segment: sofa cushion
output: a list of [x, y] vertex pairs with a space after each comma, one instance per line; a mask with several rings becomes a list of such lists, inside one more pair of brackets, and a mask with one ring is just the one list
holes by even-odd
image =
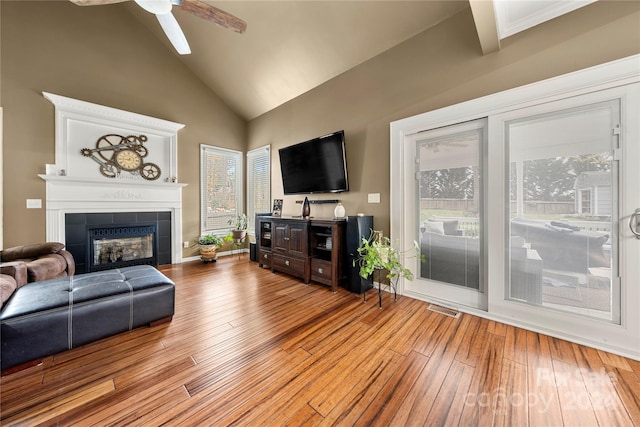
[[48, 280], [27, 283], [4, 310], [0, 316], [0, 320], [4, 320], [63, 307], [95, 301], [100, 299], [165, 285], [174, 285], [171, 281], [151, 266], [136, 266]]
[[27, 268], [28, 280], [29, 282], [42, 281], [60, 277], [66, 277], [66, 272], [67, 262], [65, 258], [58, 254], [48, 254], [31, 261], [27, 262]]
[[13, 277], [16, 282], [18, 288], [27, 283], [27, 267], [25, 262], [19, 261], [12, 261], [10, 262], [4, 262], [0, 264], [0, 274], [8, 275]]
[[4, 274], [0, 274], [0, 306], [1, 308], [4, 304], [11, 296], [17, 288], [17, 284], [15, 279], [12, 276]]
[[32, 259], [43, 255], [56, 253], [64, 248], [64, 244], [56, 242], [49, 242], [45, 243], [41, 243], [25, 245], [9, 248], [2, 251], [2, 261], [11, 261], [21, 259]]
[[442, 223], [443, 233], [439, 234], [452, 235], [460, 235], [460, 231], [458, 230], [459, 220], [451, 219], [429, 218], [427, 222]]
[[439, 235], [443, 235], [445, 234], [443, 222], [429, 220], [425, 224], [425, 232], [439, 234]]

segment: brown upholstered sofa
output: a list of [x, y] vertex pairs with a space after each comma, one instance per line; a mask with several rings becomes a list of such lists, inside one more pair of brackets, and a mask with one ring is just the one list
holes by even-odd
[[[74, 259], [70, 252], [64, 249], [64, 244], [55, 242], [49, 242], [45, 243], [33, 244], [19, 246], [10, 248], [0, 251], [0, 273], [14, 276], [19, 287], [27, 282], [34, 282], [63, 277], [72, 276], [75, 272], [75, 264]], [[22, 269], [15, 266], [20, 263], [24, 263], [26, 268], [26, 282], [23, 282], [24, 278]]]

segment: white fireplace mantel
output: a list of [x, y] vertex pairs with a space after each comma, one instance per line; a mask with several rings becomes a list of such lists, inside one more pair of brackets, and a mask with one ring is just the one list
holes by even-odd
[[[171, 251], [172, 263], [182, 262], [182, 188], [187, 184], [177, 183], [177, 133], [184, 125], [112, 108], [47, 93], [42, 94], [55, 105], [56, 126], [55, 141], [56, 164], [46, 166], [47, 174], [37, 175], [46, 182], [46, 239], [65, 243], [65, 214], [70, 213], [156, 212], [171, 212]], [[99, 138], [105, 134], [130, 135], [145, 135], [147, 139], [144, 145], [148, 152], [144, 161], [156, 163], [162, 172], [158, 180], [148, 180], [136, 173], [121, 171], [112, 179], [101, 173], [97, 162], [81, 153], [82, 148], [95, 148]]]

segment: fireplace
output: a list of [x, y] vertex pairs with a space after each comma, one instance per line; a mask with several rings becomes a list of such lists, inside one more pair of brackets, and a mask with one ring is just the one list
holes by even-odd
[[87, 234], [88, 240], [87, 247], [89, 251], [87, 258], [89, 271], [95, 271], [142, 264], [157, 265], [157, 250], [156, 227], [154, 223], [146, 225], [125, 225], [113, 227], [100, 227], [90, 228]]
[[[155, 242], [150, 245], [156, 249], [155, 258], [136, 254], [150, 263], [157, 265], [180, 263], [182, 259], [182, 189], [186, 184], [178, 183], [177, 156], [177, 132], [185, 125], [48, 93], [42, 94], [55, 105], [55, 163], [45, 166], [46, 175], [37, 175], [46, 182], [46, 241], [62, 242], [73, 255], [78, 273], [87, 272], [105, 267], [107, 258], [117, 259], [108, 266], [112, 268], [125, 261], [116, 248], [107, 256], [107, 245], [122, 246], [121, 237], [109, 236], [110, 242], [100, 242], [98, 250], [88, 242], [88, 230], [100, 227], [112, 229], [125, 225], [138, 227], [155, 224]], [[161, 179], [150, 180], [136, 171], [122, 170], [114, 176], [104, 175], [94, 158], [86, 158], [86, 151], [98, 146], [106, 135], [145, 135], [144, 150], [138, 152], [145, 160], [157, 166]], [[129, 252], [135, 252], [133, 246], [142, 246], [145, 238], [127, 242]], [[91, 266], [97, 250], [104, 255], [105, 262]]]
[[142, 264], [156, 265], [171, 264], [171, 212], [130, 212], [106, 213], [77, 213], [65, 215], [65, 233], [66, 249], [73, 255], [76, 262], [76, 272], [82, 273]]

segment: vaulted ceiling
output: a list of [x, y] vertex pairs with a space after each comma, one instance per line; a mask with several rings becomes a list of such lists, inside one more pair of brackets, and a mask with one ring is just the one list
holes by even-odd
[[[165, 36], [155, 17], [132, 2], [115, 7], [123, 7], [145, 26], [199, 78], [241, 116], [249, 120], [267, 112], [389, 49], [471, 6], [479, 39], [479, 53], [487, 54], [499, 49], [500, 39], [550, 18], [552, 14], [539, 12], [543, 9], [550, 10], [557, 15], [567, 11], [557, 12], [559, 4], [573, 3], [573, 8], [582, 6], [595, 0], [559, 1], [525, 1], [493, 3], [487, 0], [357, 1], [220, 1], [205, 1], [248, 22], [245, 34], [238, 34], [173, 7], [173, 13], [182, 28], [191, 48], [191, 55], [178, 55]], [[496, 24], [495, 17], [501, 14], [506, 23]]]

